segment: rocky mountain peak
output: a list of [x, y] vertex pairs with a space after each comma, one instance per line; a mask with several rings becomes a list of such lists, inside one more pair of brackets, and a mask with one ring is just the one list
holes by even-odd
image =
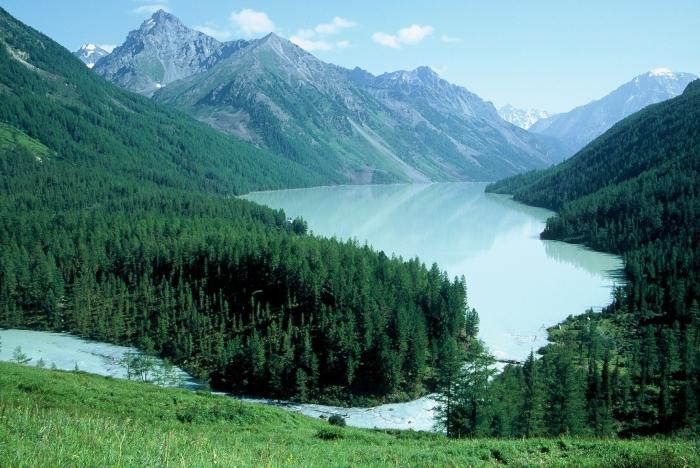
[[623, 84], [604, 97], [573, 109], [571, 111], [540, 120], [531, 127], [531, 131], [555, 138], [567, 143], [570, 147], [569, 154], [573, 154], [621, 120], [630, 115], [648, 106], [680, 95], [691, 81], [698, 77], [688, 73], [674, 72], [667, 68], [657, 68], [636, 76], [630, 81]]
[[108, 51], [96, 45], [91, 43], [87, 43], [79, 48], [77, 51], [73, 52], [74, 57], [75, 56], [85, 63], [88, 68], [93, 68], [98, 61], [109, 54]]
[[523, 109], [517, 108], [509, 104], [507, 104], [498, 109], [498, 113], [502, 119], [510, 123], [526, 130], [533, 126], [538, 121], [549, 117], [551, 115], [546, 111], [535, 109]]
[[95, 68], [96, 72], [109, 80], [138, 93], [150, 96], [156, 91], [172, 82], [206, 70], [222, 59], [233, 53], [245, 44], [239, 42], [223, 44], [217, 40], [205, 34], [187, 27], [175, 16], [163, 10], [159, 10], [141, 24], [140, 28], [132, 31], [128, 35], [125, 42]]

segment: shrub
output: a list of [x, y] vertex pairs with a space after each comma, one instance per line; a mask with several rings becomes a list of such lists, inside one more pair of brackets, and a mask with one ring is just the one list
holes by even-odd
[[346, 427], [346, 422], [344, 418], [339, 415], [335, 414], [331, 416], [330, 416], [328, 420], [329, 424], [336, 426], [342, 427]]
[[246, 419], [249, 415], [250, 411], [242, 405], [227, 404], [223, 405], [213, 405], [191, 404], [177, 410], [176, 417], [180, 422], [187, 423], [210, 423], [223, 421], [228, 422], [240, 422]]
[[322, 440], [335, 440], [342, 439], [343, 435], [339, 431], [330, 429], [322, 429], [317, 432], [316, 437]]

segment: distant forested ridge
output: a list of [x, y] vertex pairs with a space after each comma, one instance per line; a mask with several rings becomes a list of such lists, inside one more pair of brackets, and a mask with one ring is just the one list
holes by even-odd
[[464, 279], [449, 279], [435, 267], [428, 269], [416, 260], [405, 262], [353, 243], [308, 236], [303, 220], [287, 221], [283, 213], [232, 197], [245, 191], [320, 184], [326, 180], [289, 161], [219, 133], [175, 111], [165, 110], [147, 99], [115, 88], [89, 71], [79, 60], [48, 38], [23, 25], [0, 9], [0, 325], [4, 327], [24, 327], [71, 332], [90, 338], [139, 346], [170, 359], [222, 389], [301, 399], [349, 400], [359, 397], [381, 398], [414, 395], [432, 387], [439, 342], [464, 339], [466, 296]]
[[[614, 434], [651, 433], [698, 429], [698, 398], [700, 394], [700, 159], [700, 81], [694, 81], [679, 97], [647, 108], [622, 121], [564, 163], [544, 171], [520, 175], [490, 185], [488, 191], [514, 194], [515, 200], [556, 210], [558, 214], [548, 220], [542, 238], [584, 243], [593, 248], [624, 255], [627, 285], [616, 291], [613, 303], [600, 314], [589, 313], [569, 320], [549, 331], [551, 344], [542, 350], [543, 358], [520, 368], [508, 368], [496, 381], [496, 386], [510, 391], [522, 385], [526, 390], [498, 411], [504, 435], [569, 432], [574, 433]], [[507, 410], [528, 407], [528, 425], [514, 423]]]

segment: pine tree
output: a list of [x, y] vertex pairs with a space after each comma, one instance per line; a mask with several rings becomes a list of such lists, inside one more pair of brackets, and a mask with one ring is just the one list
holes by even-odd
[[580, 434], [585, 426], [586, 419], [584, 405], [585, 399], [584, 386], [579, 377], [580, 373], [576, 366], [572, 350], [566, 347], [548, 356], [548, 377], [547, 381], [548, 393], [546, 401], [546, 418], [549, 433], [554, 436]]
[[538, 363], [535, 358], [532, 350], [523, 365], [523, 374], [522, 403], [519, 414], [518, 427], [520, 433], [527, 437], [531, 437], [541, 435], [543, 431], [543, 420], [544, 416], [543, 401], [543, 391], [538, 368]]
[[13, 351], [12, 358], [12, 362], [19, 364], [26, 364], [30, 361], [32, 360], [27, 354], [23, 352], [21, 346], [17, 346]]

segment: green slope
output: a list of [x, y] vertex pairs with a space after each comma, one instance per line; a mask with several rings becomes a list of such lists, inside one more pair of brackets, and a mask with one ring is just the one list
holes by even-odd
[[[398, 79], [352, 79], [353, 72], [325, 63], [283, 38], [272, 34], [254, 41], [208, 70], [167, 85], [153, 95], [154, 100], [175, 106], [222, 131], [248, 139], [307, 167], [315, 169], [334, 181], [356, 183], [474, 180], [488, 181], [534, 168], [546, 167], [561, 160], [555, 148], [543, 139], [502, 121], [493, 107], [465, 89], [449, 84], [426, 67], [410, 72], [397, 72]], [[408, 78], [406, 86], [399, 85]]]
[[[606, 406], [617, 422], [617, 431], [644, 433], [699, 428], [698, 408], [700, 357], [700, 211], [700, 81], [694, 81], [679, 97], [647, 108], [620, 122], [569, 160], [549, 170], [517, 176], [491, 185], [488, 190], [513, 194], [517, 200], [558, 210], [557, 216], [549, 219], [542, 237], [586, 244], [591, 247], [624, 255], [627, 285], [616, 292], [613, 304], [600, 315], [586, 316], [593, 324], [571, 319], [565, 339], [554, 339], [572, 349], [589, 349], [580, 356], [581, 366], [588, 369], [587, 408]], [[622, 379], [613, 385], [614, 399], [603, 404], [599, 391], [590, 388], [601, 377], [600, 370], [605, 356], [617, 357], [608, 370]], [[561, 347], [548, 349], [556, 355]], [[589, 415], [592, 424], [599, 417]]]
[[104, 168], [113, 173], [173, 187], [224, 193], [241, 193], [255, 189], [317, 185], [325, 180], [294, 163], [225, 136], [179, 113], [162, 109], [149, 100], [118, 89], [91, 73], [87, 73], [83, 64], [60, 46], [49, 39], [19, 23], [0, 8], [0, 121], [13, 126], [57, 152], [59, 158]]
[[0, 274], [0, 325], [65, 331], [105, 341], [135, 345], [166, 356], [220, 388], [290, 398], [340, 401], [398, 399], [425, 393], [433, 388], [438, 346], [444, 338], [462, 336], [466, 293], [464, 280], [451, 280], [436, 267], [429, 270], [417, 260], [406, 262], [352, 243], [307, 236], [304, 221], [287, 222], [284, 214], [231, 196], [248, 190], [305, 185], [323, 180], [291, 163], [220, 134], [176, 112], [165, 110], [147, 99], [124, 92], [103, 81], [59, 45], [0, 11]]
[[325, 422], [267, 407], [237, 402], [227, 397], [195, 393], [88, 375], [35, 369], [0, 363], [0, 412], [3, 422], [0, 426], [0, 466], [305, 466], [493, 466], [505, 464], [513, 466], [650, 466], [677, 467], [697, 465], [700, 461], [697, 445], [691, 441], [673, 440], [647, 440], [625, 441], [564, 438], [558, 439], [506, 440], [481, 439], [453, 441], [440, 435], [395, 431], [375, 431], [334, 427]]

